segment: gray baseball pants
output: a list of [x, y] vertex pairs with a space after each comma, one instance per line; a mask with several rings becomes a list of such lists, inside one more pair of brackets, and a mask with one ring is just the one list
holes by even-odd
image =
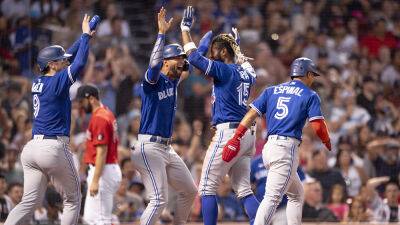
[[43, 200], [46, 189], [49, 181], [53, 184], [58, 192], [62, 195], [64, 204], [63, 213], [61, 219], [61, 225], [72, 225], [77, 224], [79, 215], [81, 198], [80, 185], [79, 177], [73, 162], [72, 154], [69, 149], [69, 137], [57, 137], [57, 139], [43, 139], [43, 135], [35, 135], [33, 139], [28, 142], [24, 147], [21, 156], [21, 160], [24, 173], [24, 191], [22, 200], [10, 213], [4, 225], [27, 224], [31, 218], [35, 209]]
[[197, 193], [197, 189], [190, 172], [183, 161], [173, 149], [170, 145], [152, 142], [150, 142], [151, 135], [139, 135], [139, 141], [132, 153], [132, 160], [136, 168], [140, 174], [148, 195], [150, 201], [147, 207], [143, 213], [140, 220], [140, 225], [152, 225], [156, 223], [164, 208], [166, 207], [168, 198], [168, 184], [178, 193], [177, 204], [174, 215], [174, 225], [181, 225], [186, 224], [193, 202]]

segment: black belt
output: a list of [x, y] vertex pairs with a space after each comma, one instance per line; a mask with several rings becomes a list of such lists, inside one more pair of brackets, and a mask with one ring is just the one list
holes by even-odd
[[149, 140], [151, 142], [159, 143], [160, 144], [169, 145], [171, 141], [170, 139], [166, 138], [162, 138], [155, 136], [151, 136]]
[[[240, 122], [229, 122], [229, 129], [236, 129], [240, 124]], [[254, 126], [255, 124], [255, 122], [253, 122], [251, 126]], [[216, 126], [213, 127], [216, 128]]]
[[240, 122], [230, 122], [229, 125], [229, 129], [236, 129], [240, 124]]
[[58, 139], [57, 136], [49, 136], [45, 135], [44, 134], [43, 139], [50, 139], [57, 140]]

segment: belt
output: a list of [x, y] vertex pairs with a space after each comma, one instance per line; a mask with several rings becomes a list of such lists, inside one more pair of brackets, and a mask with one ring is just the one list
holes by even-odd
[[150, 142], [161, 143], [159, 144], [169, 145], [171, 143], [171, 139], [169, 138], [165, 138], [158, 136], [151, 136], [149, 140]]
[[139, 141], [146, 142], [152, 142], [161, 144], [166, 145], [170, 145], [171, 143], [171, 138], [165, 138], [160, 136], [150, 135], [143, 134], [139, 134], [139, 138], [138, 136]]
[[[240, 124], [240, 122], [229, 122], [225, 123], [221, 123], [214, 126], [212, 127], [215, 129], [236, 129]], [[251, 126], [249, 130], [251, 130], [252, 134], [254, 134], [256, 129], [255, 128], [255, 121]]]
[[224, 129], [235, 129], [239, 126], [240, 122], [228, 122], [224, 123], [221, 123], [213, 126], [214, 129], [219, 129], [217, 128]]
[[301, 142], [302, 141], [296, 138], [287, 136], [275, 135], [269, 135], [268, 138], [268, 140], [294, 140], [294, 141], [299, 143], [300, 144]]
[[48, 139], [53, 140], [60, 140], [66, 143], [69, 143], [69, 137], [67, 136], [59, 136], [43, 135], [33, 135], [32, 139], [37, 140], [43, 140], [47, 139], [48, 141]]
[[57, 140], [58, 139], [57, 136], [49, 136], [45, 135], [44, 134], [43, 139], [50, 139]]
[[272, 135], [268, 136], [268, 139], [279, 140], [286, 140], [290, 139], [286, 136], [276, 135]]

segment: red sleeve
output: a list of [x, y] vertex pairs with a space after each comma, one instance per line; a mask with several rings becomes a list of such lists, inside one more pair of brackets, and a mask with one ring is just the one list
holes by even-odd
[[105, 119], [101, 117], [95, 117], [92, 122], [93, 122], [92, 130], [91, 131], [93, 143], [95, 146], [100, 145], [105, 145], [109, 143], [112, 139], [112, 129], [110, 129], [110, 123]]
[[318, 136], [321, 140], [323, 143], [330, 142], [329, 133], [324, 119], [317, 119], [310, 122], [313, 129]]

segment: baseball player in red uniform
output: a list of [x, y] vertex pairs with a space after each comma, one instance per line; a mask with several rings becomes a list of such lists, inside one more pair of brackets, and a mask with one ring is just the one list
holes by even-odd
[[92, 113], [87, 132], [86, 150], [84, 156], [84, 161], [89, 167], [87, 180], [88, 186], [83, 218], [85, 222], [91, 225], [110, 225], [112, 216], [113, 197], [120, 184], [122, 175], [118, 164], [117, 149], [118, 141], [116, 120], [113, 114], [109, 109], [102, 105], [99, 99], [99, 92], [97, 88], [91, 85], [84, 85], [78, 88], [77, 97], [81, 107], [87, 113]]

